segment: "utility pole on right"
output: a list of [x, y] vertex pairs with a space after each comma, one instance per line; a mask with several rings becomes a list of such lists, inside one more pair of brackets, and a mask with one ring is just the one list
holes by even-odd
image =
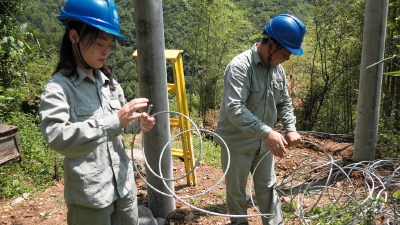
[[362, 55], [361, 62], [357, 117], [355, 137], [353, 156], [353, 161], [357, 162], [364, 161], [371, 161], [375, 160], [379, 118], [380, 99], [383, 71], [383, 64], [379, 64], [368, 69], [365, 68], [384, 59], [386, 29], [388, 10], [388, 0], [366, 0], [363, 38]]

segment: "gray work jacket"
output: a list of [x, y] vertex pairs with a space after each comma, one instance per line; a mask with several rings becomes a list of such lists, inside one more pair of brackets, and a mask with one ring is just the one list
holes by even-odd
[[[109, 80], [100, 70], [94, 70], [96, 84], [78, 67], [78, 73], [71, 77], [62, 76], [69, 71], [62, 70], [52, 76], [46, 84], [42, 93], [40, 107], [41, 131], [50, 148], [65, 156], [64, 161], [64, 181], [65, 185], [64, 196], [67, 204], [76, 204], [93, 208], [104, 208], [120, 197], [125, 196], [131, 189], [134, 179], [131, 161], [127, 155], [121, 134], [124, 130], [121, 126], [117, 114], [118, 110], [126, 103], [121, 86], [114, 80], [117, 89], [111, 93], [109, 87]], [[130, 132], [140, 126], [137, 120], [130, 123], [126, 132]]]
[[[256, 43], [252, 48], [236, 56], [228, 65], [225, 70], [224, 79], [224, 87], [218, 123], [216, 130], [216, 134], [220, 135], [227, 144], [230, 150], [239, 153], [245, 153], [257, 150], [261, 148], [261, 152], [269, 151], [264, 141], [279, 117], [283, 123], [284, 127], [286, 131], [296, 131], [295, 125], [296, 119], [293, 112], [292, 102], [288, 93], [286, 82], [286, 76], [283, 68], [280, 64], [276, 66], [265, 67], [260, 58], [256, 48]], [[222, 141], [215, 137], [214, 140], [221, 145]]]

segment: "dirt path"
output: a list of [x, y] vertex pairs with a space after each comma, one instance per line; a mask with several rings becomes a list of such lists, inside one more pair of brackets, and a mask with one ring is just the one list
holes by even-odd
[[[0, 225], [5, 224], [22, 224], [26, 225], [33, 224], [66, 224], [66, 217], [67, 209], [63, 197], [63, 181], [61, 180], [51, 187], [40, 193], [30, 196], [25, 200], [12, 206], [9, 203], [15, 199], [0, 199]], [[181, 202], [176, 201], [176, 210], [171, 212], [165, 224], [226, 224], [230, 221], [228, 217], [216, 216], [211, 216], [201, 212], [192, 209]], [[205, 191], [216, 183], [223, 174], [221, 169], [216, 169], [202, 162], [196, 170], [198, 179], [198, 186], [188, 186], [185, 179], [175, 182], [175, 190], [178, 195], [183, 196], [196, 194]], [[225, 183], [223, 182], [209, 193], [201, 197], [189, 200], [189, 203], [193, 204], [200, 208], [219, 213], [227, 214], [225, 195]], [[303, 135], [303, 139], [311, 141], [316, 143], [323, 148], [336, 159], [341, 159], [351, 161], [352, 157], [353, 147], [353, 143], [341, 143], [333, 141], [329, 139], [318, 139], [308, 135]], [[314, 146], [310, 145], [299, 145], [289, 149], [289, 154], [298, 154], [310, 157], [324, 154], [321, 150]], [[296, 158], [282, 160], [277, 166], [276, 170], [278, 181], [289, 175], [296, 164]], [[139, 204], [147, 205], [146, 195], [147, 191], [143, 181], [137, 177], [138, 196]], [[174, 160], [173, 170], [176, 178], [184, 173], [183, 163], [179, 160]], [[261, 224], [261, 219], [258, 217], [253, 217], [249, 219], [250, 224]], [[258, 214], [249, 202], [248, 214]], [[139, 139], [134, 141], [139, 143]], [[286, 201], [283, 197], [281, 201]]]

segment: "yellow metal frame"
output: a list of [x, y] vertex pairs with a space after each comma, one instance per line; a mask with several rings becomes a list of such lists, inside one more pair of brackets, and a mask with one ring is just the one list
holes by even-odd
[[[168, 93], [174, 93], [176, 96], [178, 112], [179, 112], [188, 117], [189, 117], [189, 112], [188, 108], [186, 91], [184, 77], [182, 58], [181, 54], [184, 50], [165, 50], [165, 54], [166, 60], [171, 60], [173, 71], [174, 83], [167, 83]], [[193, 169], [195, 162], [193, 151], [193, 147], [192, 136], [191, 132], [187, 132], [182, 135], [181, 139], [182, 141], [182, 149], [172, 149], [172, 155], [179, 157], [184, 159], [186, 173]], [[170, 127], [175, 127], [179, 128], [181, 132], [183, 132], [191, 129], [190, 121], [179, 115], [179, 119], [170, 118]], [[195, 186], [197, 183], [197, 179], [195, 169], [187, 178], [187, 185], [193, 183]], [[137, 56], [137, 49], [132, 55], [136, 61], [137, 70], [139, 71]], [[140, 86], [140, 80], [139, 83]]]

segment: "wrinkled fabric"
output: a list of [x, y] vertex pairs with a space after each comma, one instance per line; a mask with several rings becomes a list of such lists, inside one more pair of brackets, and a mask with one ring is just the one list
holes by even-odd
[[[256, 43], [252, 48], [238, 55], [230, 62], [225, 70], [224, 79], [224, 88], [218, 122], [216, 132], [227, 144], [230, 150], [239, 153], [246, 153], [261, 149], [261, 154], [269, 151], [264, 141], [276, 122], [278, 117], [282, 122], [286, 131], [296, 131], [295, 125], [296, 121], [291, 99], [288, 92], [286, 82], [286, 76], [283, 68], [280, 64], [276, 66], [265, 67], [262, 62], [257, 52]], [[213, 138], [216, 142], [222, 145], [222, 141], [217, 138]]]
[[[281, 120], [286, 131], [296, 131], [295, 124], [296, 120], [291, 100], [286, 85], [286, 76], [283, 68], [280, 64], [276, 66], [265, 67], [262, 62], [257, 52], [256, 43], [252, 48], [236, 56], [227, 66], [224, 76], [224, 89], [216, 132], [222, 139], [214, 136], [214, 141], [221, 145], [221, 157], [223, 169], [226, 173], [227, 197], [228, 212], [233, 215], [247, 215], [246, 186], [249, 172], [254, 173], [254, 187], [259, 208], [262, 213], [274, 214], [274, 219], [263, 218], [263, 225], [274, 225], [283, 224], [283, 217], [278, 195], [274, 189], [276, 182], [274, 167], [274, 158], [264, 141], [271, 131], [278, 118]], [[248, 224], [248, 219], [244, 217], [240, 218], [231, 217], [232, 224]], [[224, 140], [229, 149], [230, 164], [228, 169], [228, 155], [223, 142]], [[268, 154], [263, 160], [262, 157], [266, 154]], [[253, 172], [257, 164], [257, 170]]]
[[[131, 189], [134, 182], [134, 177], [131, 162], [125, 151], [123, 140], [121, 135], [124, 131], [120, 124], [117, 114], [118, 110], [126, 103], [122, 88], [114, 79], [116, 90], [111, 92], [109, 88], [109, 80], [100, 70], [94, 70], [96, 84], [78, 67], [78, 73], [71, 77], [63, 76], [70, 71], [62, 70], [52, 76], [46, 84], [42, 93], [40, 106], [41, 130], [43, 136], [50, 148], [64, 156], [64, 181], [65, 185], [64, 196], [67, 204], [74, 204], [92, 208], [104, 208], [120, 197], [124, 197]], [[124, 132], [130, 133], [139, 127], [139, 123], [136, 119], [128, 125]]]
[[[251, 154], [230, 152], [230, 156], [231, 164], [225, 177], [227, 194], [227, 207], [230, 215], [247, 215], [247, 209], [248, 201], [246, 201], [246, 187], [249, 176], [249, 171], [251, 171], [253, 176], [252, 194], [256, 196], [255, 200], [259, 209], [262, 214], [272, 214], [274, 217], [270, 219], [268, 218], [262, 217], [262, 221], [264, 225], [276, 225], [283, 224], [283, 216], [279, 197], [275, 189], [276, 181], [276, 177], [274, 167], [274, 157], [270, 151], [267, 155], [260, 155], [258, 150]], [[226, 171], [228, 164], [228, 156], [225, 147], [222, 147], [221, 158], [221, 162], [224, 173]], [[248, 217], [231, 217], [231, 224], [248, 224]]]
[[133, 184], [131, 191], [127, 195], [122, 198], [118, 199], [108, 206], [104, 208], [99, 209], [95, 209], [73, 204], [67, 204], [68, 211], [67, 216], [67, 221], [68, 225], [139, 225], [138, 216], [137, 191], [136, 184]]

